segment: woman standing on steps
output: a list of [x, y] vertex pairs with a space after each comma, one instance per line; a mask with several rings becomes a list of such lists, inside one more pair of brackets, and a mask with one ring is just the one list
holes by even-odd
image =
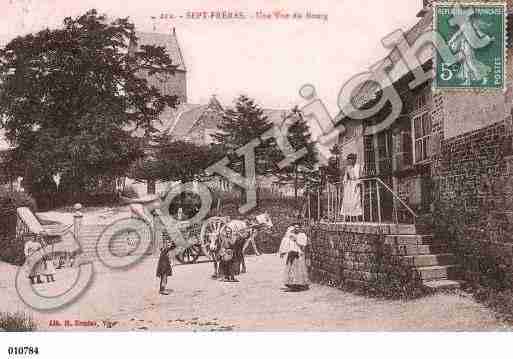
[[363, 213], [361, 199], [361, 167], [357, 162], [357, 158], [356, 154], [352, 153], [347, 156], [348, 163], [343, 181], [343, 198], [341, 211], [340, 213], [344, 220], [353, 221], [361, 221]]

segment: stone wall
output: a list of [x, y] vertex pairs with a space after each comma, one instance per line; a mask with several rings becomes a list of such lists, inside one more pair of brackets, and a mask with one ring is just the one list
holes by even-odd
[[404, 287], [410, 286], [414, 287], [419, 284], [415, 272], [407, 261], [411, 256], [410, 248], [399, 244], [394, 236], [386, 236], [387, 232], [386, 226], [345, 225], [337, 224], [318, 224], [310, 228], [309, 234], [310, 242], [307, 253], [307, 260], [310, 276], [313, 281], [338, 286], [350, 286], [367, 287], [381, 280], [391, 284], [395, 281], [402, 280]]
[[463, 279], [497, 287], [513, 287], [513, 170], [511, 117], [494, 124], [441, 142], [441, 152], [432, 167], [435, 199], [434, 206], [435, 235], [448, 238], [447, 242], [462, 268]]
[[436, 188], [437, 199], [443, 201], [459, 201], [466, 209], [479, 206], [478, 198], [482, 190], [493, 180], [506, 174], [506, 157], [511, 151], [511, 131], [504, 120], [495, 124], [443, 141], [439, 159], [432, 165], [432, 173]]

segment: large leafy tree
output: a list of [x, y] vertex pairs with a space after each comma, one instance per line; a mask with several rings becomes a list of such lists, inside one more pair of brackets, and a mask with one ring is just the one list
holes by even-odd
[[[131, 177], [139, 179], [146, 180], [179, 181], [183, 183], [191, 182], [195, 180], [200, 181], [207, 181], [212, 178], [205, 173], [206, 168], [223, 157], [224, 153], [219, 145], [212, 145], [196, 144], [192, 142], [177, 140], [170, 136], [166, 135], [158, 135], [153, 137], [151, 155], [147, 156], [145, 160], [137, 161], [133, 167], [131, 173]], [[171, 202], [169, 210], [174, 216], [181, 207], [188, 218], [196, 214], [197, 209], [201, 207], [201, 199], [193, 193], [185, 192], [179, 195]]]
[[163, 47], [145, 46], [129, 51], [129, 44], [137, 40], [133, 24], [126, 18], [109, 21], [93, 9], [76, 18], [65, 18], [61, 29], [46, 29], [37, 33], [15, 38], [0, 50], [0, 113], [7, 137], [16, 148], [16, 157], [26, 165], [26, 175], [35, 183], [43, 181], [58, 173], [77, 190], [83, 190], [86, 184], [99, 177], [118, 174], [126, 170], [132, 161], [142, 155], [141, 142], [132, 138], [131, 131], [135, 129], [148, 135], [154, 131], [153, 122], [167, 106], [175, 106], [178, 99], [174, 96], [164, 96], [140, 74], [164, 76], [173, 75], [176, 68]]
[[165, 181], [182, 181], [183, 183], [190, 182], [194, 180], [209, 180], [204, 171], [209, 165], [222, 158], [223, 154], [221, 146], [215, 145], [207, 145], [197, 144], [187, 141], [177, 140], [167, 135], [158, 135], [153, 137], [152, 152], [151, 156], [144, 161], [140, 161], [133, 168], [133, 177], [140, 179], [149, 179]]

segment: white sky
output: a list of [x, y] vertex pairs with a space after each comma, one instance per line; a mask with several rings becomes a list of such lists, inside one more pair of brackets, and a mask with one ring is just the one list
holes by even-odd
[[[387, 53], [379, 41], [386, 34], [398, 28], [407, 29], [417, 21], [416, 14], [421, 7], [423, 0], [326, 0], [317, 2], [302, 0], [265, 0], [244, 2], [231, 0], [190, 0], [186, 1], [154, 0], [138, 1], [102, 0], [0, 0], [4, 20], [0, 24], [0, 40], [2, 44], [19, 34], [37, 31], [45, 27], [58, 27], [65, 16], [77, 16], [89, 9], [94, 8], [112, 17], [130, 17], [140, 31], [152, 31], [154, 25], [157, 32], [166, 32], [175, 26], [188, 71], [188, 97], [190, 103], [205, 103], [212, 94], [216, 94], [223, 105], [231, 105], [234, 98], [242, 93], [254, 98], [263, 106], [269, 108], [287, 108], [302, 103], [297, 91], [305, 83], [313, 84], [333, 115], [337, 112], [336, 100], [341, 86], [353, 75], [364, 70]], [[249, 17], [253, 17], [256, 11], [261, 10], [270, 13], [274, 11], [327, 14], [328, 21], [310, 19], [294, 20], [203, 20], [181, 19], [152, 21], [151, 16], [159, 18], [161, 13], [171, 13], [177, 16], [185, 16], [188, 11], [212, 11], [216, 10], [242, 11]]]

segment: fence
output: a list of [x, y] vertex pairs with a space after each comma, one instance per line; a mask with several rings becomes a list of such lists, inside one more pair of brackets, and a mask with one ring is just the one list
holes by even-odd
[[[318, 218], [330, 222], [361, 222], [407, 224], [415, 224], [417, 216], [415, 212], [384, 182], [378, 177], [360, 179], [355, 190], [358, 194], [354, 198], [361, 200], [361, 215], [348, 215], [342, 211], [344, 200], [344, 182], [327, 183], [324, 190], [319, 190], [318, 192], [316, 205], [320, 214]], [[308, 206], [312, 208], [312, 202]]]

